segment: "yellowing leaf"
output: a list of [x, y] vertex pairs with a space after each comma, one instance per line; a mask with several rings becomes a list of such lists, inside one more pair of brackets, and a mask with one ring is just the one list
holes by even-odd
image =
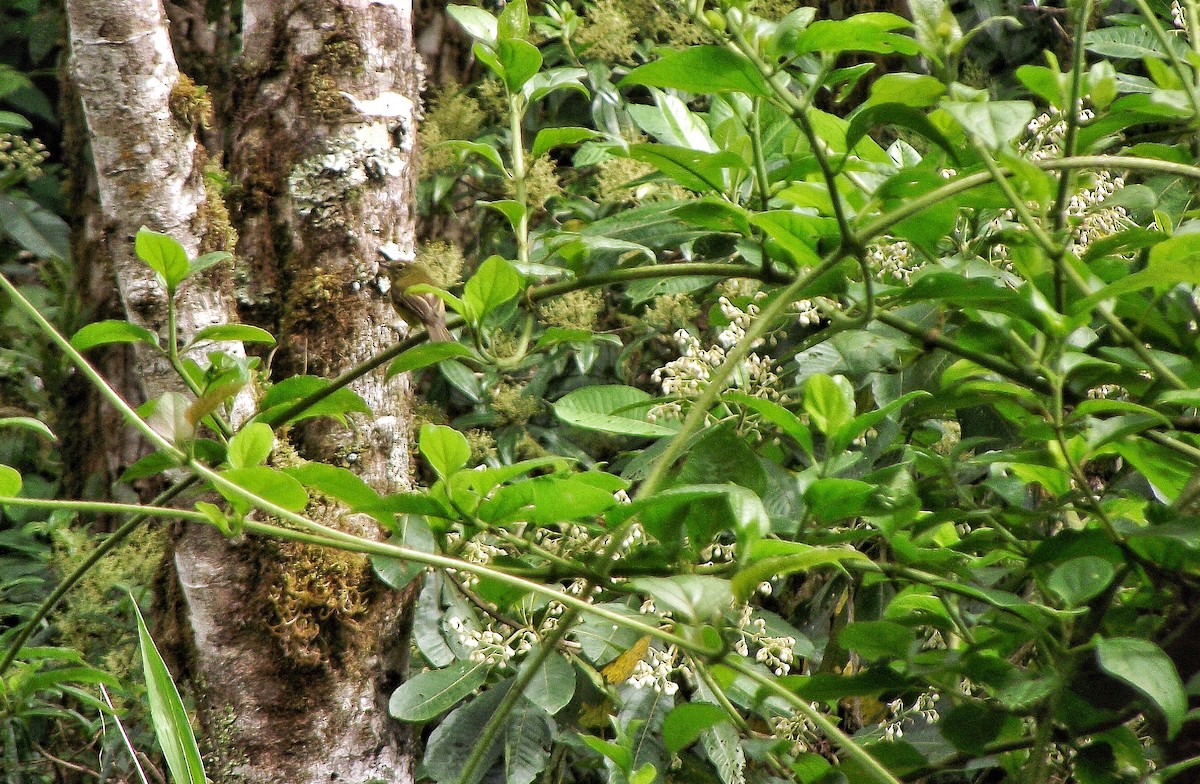
[[630, 678], [638, 662], [642, 660], [648, 650], [651, 639], [648, 635], [642, 637], [632, 646], [604, 667], [601, 672], [606, 682], [610, 684], [617, 684], [622, 683]]

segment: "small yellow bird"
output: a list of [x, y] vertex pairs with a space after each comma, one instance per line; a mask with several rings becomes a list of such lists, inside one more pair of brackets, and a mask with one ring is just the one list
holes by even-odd
[[390, 266], [388, 273], [391, 286], [389, 292], [394, 309], [411, 326], [421, 325], [425, 328], [430, 341], [438, 342], [450, 341], [454, 339], [446, 326], [445, 305], [443, 301], [431, 293], [406, 293], [407, 289], [422, 284], [437, 285], [426, 270], [416, 262], [401, 262]]

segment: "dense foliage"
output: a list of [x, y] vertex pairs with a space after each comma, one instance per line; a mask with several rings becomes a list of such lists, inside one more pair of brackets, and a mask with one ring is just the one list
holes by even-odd
[[[547, 3], [533, 16], [520, 0], [498, 12], [453, 5], [482, 73], [471, 85], [438, 87], [423, 128], [424, 207], [435, 218], [471, 205], [469, 253], [431, 241], [420, 256], [450, 311], [459, 342], [425, 343], [414, 335], [362, 369], [421, 373], [419, 449], [428, 489], [382, 497], [341, 466], [299, 462], [279, 448], [297, 418], [369, 414], [349, 390], [315, 378], [265, 378], [259, 362], [189, 351], [215, 340], [272, 341], [255, 326], [212, 327], [187, 347], [119, 321], [94, 323], [58, 344], [68, 359], [108, 342], [160, 345], [195, 394], [171, 394], [128, 416], [159, 451], [129, 471], [132, 479], [177, 466], [226, 501], [185, 512], [141, 506], [134, 517], [183, 517], [237, 536], [271, 536], [370, 554], [378, 578], [399, 591], [419, 580], [412, 673], [389, 703], [395, 720], [425, 725], [422, 777], [435, 782], [805, 781], [1187, 781], [1200, 758], [1190, 700], [1200, 668], [1191, 640], [1198, 627], [1200, 400], [1196, 131], [1200, 118], [1200, 3], [1136, 4], [1138, 14], [1076, 2], [1059, 18], [1075, 45], [990, 78], [969, 55], [973, 39], [1009, 40], [1017, 20], [993, 17], [968, 30], [941, 0], [912, 0], [912, 20], [877, 11], [834, 21], [775, 3], [690, 3], [667, 14], [643, 2]], [[105, 707], [70, 681], [106, 680], [61, 649], [17, 648], [30, 625], [6, 634], [4, 716], [10, 737], [37, 732], [16, 701], [24, 688], [57, 689], [100, 711]], [[165, 669], [144, 644], [151, 712], [176, 780], [198, 762]], [[171, 238], [143, 231], [137, 248], [171, 293], [226, 253], [190, 259]], [[318, 525], [302, 514], [315, 497], [373, 516], [391, 536], [381, 544]], [[228, 438], [222, 406], [248, 383], [266, 386], [259, 414]], [[6, 516], [20, 522], [22, 480], [20, 466], [0, 468]], [[13, 306], [52, 337], [53, 329], [4, 277]]]

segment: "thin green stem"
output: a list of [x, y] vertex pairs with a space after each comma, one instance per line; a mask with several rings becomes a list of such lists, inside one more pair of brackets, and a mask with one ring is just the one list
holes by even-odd
[[[1093, 8], [1093, 0], [1085, 0], [1081, 7], [1076, 27], [1071, 78], [1066, 119], [1067, 126], [1061, 156], [1068, 159], [1076, 154], [1081, 106], [1083, 71], [1085, 63], [1084, 33]], [[1067, 225], [1067, 211], [1074, 181], [1073, 170], [1066, 169], [1059, 173], [1059, 185], [1052, 218], [1054, 234], [1059, 234]], [[1066, 304], [1066, 285], [1065, 274], [1062, 269], [1063, 257], [1068, 242], [1064, 239], [1053, 256], [1055, 260], [1054, 288], [1055, 292], [1055, 308], [1064, 313]]]
[[158, 449], [182, 463], [187, 456], [171, 442], [151, 428], [117, 392], [113, 390], [101, 375], [21, 293], [4, 275], [0, 273], [0, 286], [11, 298], [14, 305], [37, 325], [42, 331], [80, 370], [110, 404], [115, 408]]
[[526, 660], [524, 672], [520, 672], [480, 734], [479, 739], [474, 743], [471, 754], [465, 763], [458, 779], [459, 784], [470, 784], [501, 728], [505, 726], [508, 716], [519, 700], [523, 699], [527, 688], [544, 662], [555, 649], [555, 644], [543, 644], [532, 657]]
[[[87, 573], [98, 562], [145, 522], [149, 517], [144, 508], [140, 508], [137, 512], [93, 549], [85, 559], [61, 581], [39, 606], [14, 637], [0, 663], [0, 676], [3, 676], [40, 623], [51, 613], [62, 599]], [[190, 476], [159, 494], [151, 503], [150, 509], [156, 509], [167, 503], [196, 482]], [[88, 509], [94, 509], [96, 505], [89, 502]], [[18, 499], [23, 502], [31, 499]], [[48, 503], [42, 500], [41, 505]]]
[[0, 507], [9, 506], [17, 507], [66, 510], [82, 512], [134, 514], [147, 519], [157, 517], [192, 520], [198, 522], [206, 523], [210, 520], [202, 513], [194, 511], [164, 507], [153, 504], [147, 505], [92, 501], [77, 501], [53, 499], [43, 499], [16, 497], [0, 497]]
[[723, 363], [713, 371], [703, 391], [693, 402], [679, 429], [658, 458], [649, 474], [637, 491], [637, 498], [647, 498], [659, 489], [672, 465], [682, 454], [688, 441], [699, 429], [736, 368], [751, 352], [755, 343], [770, 329], [773, 323], [803, 292], [815, 279], [836, 265], [845, 256], [840, 245], [816, 267], [788, 285], [764, 307], [756, 319], [749, 325], [743, 338], [731, 349]]
[[900, 784], [902, 783], [871, 755], [865, 751], [831, 721], [827, 715], [815, 709], [807, 702], [775, 680], [739, 658], [727, 658], [723, 663], [730, 668], [754, 681], [759, 687], [784, 700], [811, 722], [828, 738], [835, 742], [847, 756], [856, 760], [874, 781], [884, 784]]

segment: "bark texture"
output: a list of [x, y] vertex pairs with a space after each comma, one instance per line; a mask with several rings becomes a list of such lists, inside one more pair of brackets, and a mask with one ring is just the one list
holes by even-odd
[[[142, 224], [180, 240], [190, 254], [234, 248], [238, 258], [186, 283], [179, 297], [179, 328], [184, 340], [207, 324], [243, 321], [264, 326], [281, 337], [270, 368], [273, 382], [298, 373], [332, 377], [392, 343], [397, 336], [381, 262], [413, 254], [412, 153], [418, 74], [413, 53], [409, 3], [369, 0], [246, 3], [243, 11], [241, 57], [229, 61], [231, 20], [206, 18], [204, 2], [173, 2], [169, 21], [160, 0], [69, 0], [71, 78], [82, 105], [95, 168], [99, 212], [85, 221], [82, 242], [103, 249], [129, 319], [162, 335], [166, 320], [165, 292], [134, 252], [134, 235]], [[160, 636], [175, 644], [194, 688], [210, 753], [208, 775], [216, 782], [412, 781], [410, 742], [385, 711], [403, 661], [406, 599], [378, 586], [364, 558], [285, 544], [227, 540], [210, 527], [183, 527], [175, 543], [174, 565], [179, 577], [162, 591], [175, 615], [160, 619]], [[352, 469], [381, 493], [407, 486], [408, 470], [407, 389], [399, 379], [387, 384], [379, 373], [354, 385], [374, 414], [353, 416], [348, 428], [324, 419], [293, 427], [273, 459], [278, 465], [317, 459]], [[181, 388], [166, 361], [146, 351], [138, 357], [141, 387], [147, 398]], [[305, 512], [328, 525], [376, 536], [374, 522], [353, 517], [329, 501], [315, 500]], [[198, 80], [219, 79], [206, 95], [178, 70], [176, 54]], [[227, 176], [228, 191], [213, 185]]]

